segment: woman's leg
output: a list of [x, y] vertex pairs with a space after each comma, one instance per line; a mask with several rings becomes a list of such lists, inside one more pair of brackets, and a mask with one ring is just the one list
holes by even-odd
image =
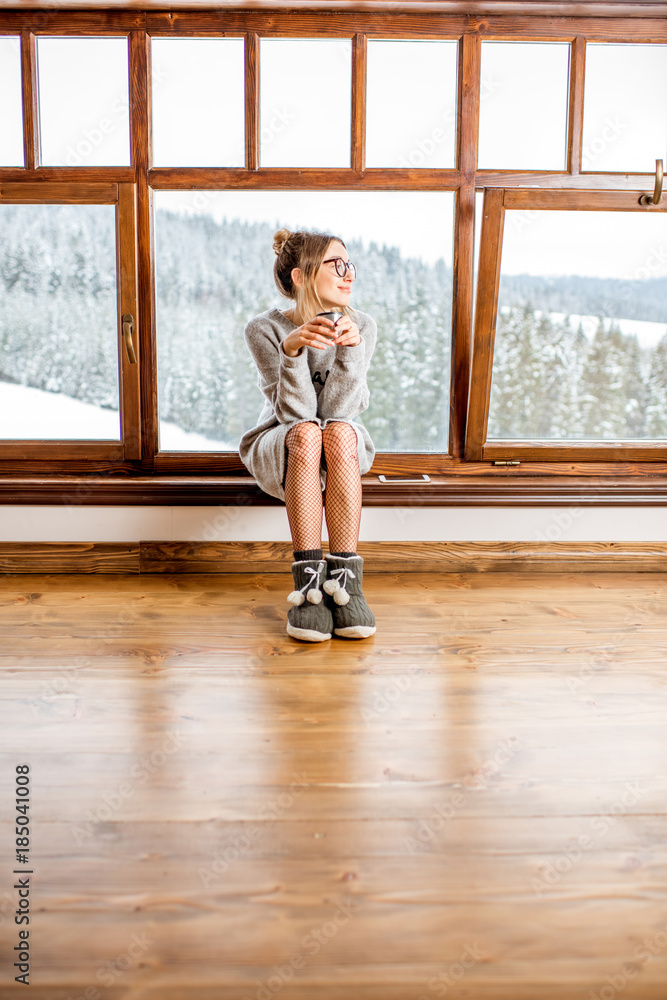
[[291, 606], [288, 614], [287, 633], [294, 638], [307, 641], [323, 641], [331, 638], [333, 627], [332, 612], [323, 598], [322, 589], [326, 573], [326, 563], [322, 556], [322, 524], [323, 504], [320, 474], [322, 447], [322, 431], [317, 423], [305, 422], [292, 427], [286, 436], [287, 464], [284, 487], [286, 504], [294, 550], [294, 561], [292, 565], [294, 589], [286, 598]]
[[340, 421], [334, 421], [326, 425], [322, 434], [327, 470], [325, 501], [326, 519], [329, 538], [329, 550], [333, 553], [350, 555], [356, 553], [358, 541], [362, 503], [362, 491], [357, 449], [357, 433], [350, 424]]
[[285, 499], [294, 551], [311, 550], [321, 550], [323, 505], [320, 471], [323, 435], [319, 426], [312, 422], [303, 422], [292, 427], [286, 436], [287, 456], [287, 469], [285, 479]]
[[329, 540], [329, 552], [326, 556], [327, 574], [324, 590], [332, 599], [333, 633], [346, 638], [367, 638], [376, 632], [376, 618], [367, 603], [362, 590], [363, 570], [363, 558], [356, 553], [359, 531], [362, 501], [361, 480], [357, 449], [357, 437], [354, 427], [339, 420], [326, 425], [322, 434], [327, 468], [325, 506]]

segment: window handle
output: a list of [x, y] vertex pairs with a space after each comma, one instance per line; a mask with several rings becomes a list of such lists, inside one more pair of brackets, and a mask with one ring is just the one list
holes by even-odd
[[131, 364], [137, 364], [137, 359], [132, 339], [132, 332], [134, 324], [133, 316], [130, 314], [125, 314], [122, 318], [122, 331], [129, 362]]
[[661, 203], [662, 197], [663, 175], [663, 159], [656, 159], [656, 168], [654, 192], [652, 196], [649, 194], [644, 194], [640, 197], [639, 201], [641, 205], [657, 205]]

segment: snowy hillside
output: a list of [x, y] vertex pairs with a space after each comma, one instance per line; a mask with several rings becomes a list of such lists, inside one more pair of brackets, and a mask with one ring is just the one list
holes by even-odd
[[[0, 427], [3, 439], [17, 438], [35, 440], [119, 440], [120, 432], [119, 411], [106, 410], [61, 394], [0, 381]], [[196, 433], [186, 431], [163, 420], [160, 424], [160, 445], [162, 450], [196, 450], [235, 451], [237, 445], [222, 441], [214, 441]]]

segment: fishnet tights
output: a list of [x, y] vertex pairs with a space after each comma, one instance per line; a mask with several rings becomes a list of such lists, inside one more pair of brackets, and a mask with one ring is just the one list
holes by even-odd
[[[295, 550], [316, 549], [321, 547], [323, 506], [326, 513], [330, 552], [356, 552], [360, 525], [362, 491], [357, 450], [357, 436], [353, 427], [341, 421], [328, 423], [323, 432], [314, 422], [297, 423], [287, 434], [287, 469], [285, 479], [285, 495], [288, 518]], [[320, 479], [320, 467], [323, 448], [327, 473], [326, 495], [323, 501]]]

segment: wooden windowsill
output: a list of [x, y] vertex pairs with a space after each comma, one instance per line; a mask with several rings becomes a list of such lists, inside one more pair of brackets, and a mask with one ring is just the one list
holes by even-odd
[[[363, 504], [368, 507], [527, 506], [667, 506], [667, 477], [666, 473], [638, 475], [589, 475], [519, 474], [513, 469], [498, 469], [483, 475], [431, 475], [430, 483], [381, 483], [376, 475], [363, 476]], [[245, 475], [208, 476], [184, 475], [33, 475], [27, 476], [0, 476], [0, 505], [99, 506], [165, 505], [188, 506], [277, 506], [280, 501], [263, 493], [252, 477]]]

